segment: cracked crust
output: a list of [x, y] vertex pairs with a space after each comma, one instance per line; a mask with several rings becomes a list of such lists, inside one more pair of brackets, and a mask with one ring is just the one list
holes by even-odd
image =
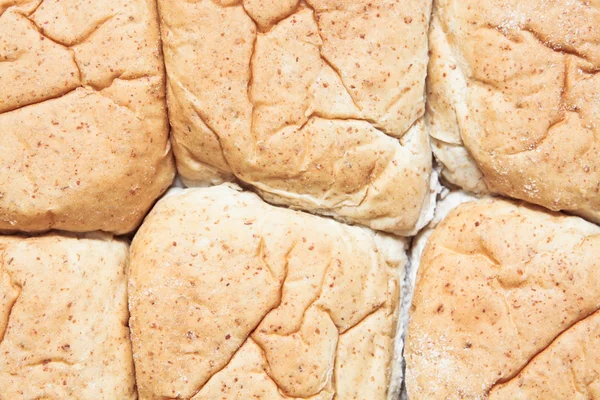
[[413, 234], [427, 222], [420, 218], [430, 212], [431, 149], [424, 123], [424, 87], [427, 59], [427, 29], [431, 5], [429, 0], [396, 1], [276, 1], [251, 0], [224, 2], [206, 0], [193, 2], [161, 0], [159, 5], [168, 82], [169, 113], [173, 132], [173, 145], [179, 171], [188, 186], [209, 185], [237, 179], [253, 186], [266, 201], [335, 217], [340, 220], [403, 235]]
[[132, 354], [127, 325], [128, 314], [126, 297], [128, 248], [126, 243], [100, 234], [81, 236], [53, 234], [34, 238], [0, 236], [0, 355], [0, 400], [25, 399], [107, 399], [136, 399]]
[[575, 0], [549, 2], [541, 0], [522, 2], [499, 0], [480, 1], [436, 0], [430, 32], [431, 62], [429, 66], [427, 119], [436, 157], [444, 164], [443, 177], [452, 184], [476, 193], [492, 192], [538, 204], [555, 211], [564, 210], [583, 216], [595, 222], [600, 222], [600, 162], [597, 155], [600, 150], [600, 127], [597, 122], [600, 114], [600, 3]]
[[404, 241], [363, 228], [347, 226], [334, 221], [268, 205], [255, 194], [237, 191], [235, 187], [223, 185], [218, 187], [180, 191], [161, 200], [147, 218], [133, 241], [131, 253], [130, 295], [131, 325], [138, 387], [141, 399], [311, 399], [356, 398], [387, 399], [392, 369], [398, 367], [393, 360], [399, 297], [399, 280], [406, 262]]
[[[598, 320], [596, 314], [600, 307], [600, 262], [597, 255], [600, 244], [600, 228], [579, 218], [555, 214], [536, 207], [497, 199], [487, 199], [465, 203], [454, 209], [434, 230], [429, 238], [420, 262], [416, 287], [411, 307], [405, 354], [407, 366], [406, 383], [409, 399], [545, 398], [542, 393], [569, 393], [573, 386], [563, 384], [562, 370], [572, 364], [578, 377], [573, 385], [581, 389], [580, 382], [589, 382], [600, 365], [594, 354], [584, 360], [575, 343], [598, 340], [596, 332], [586, 337], [586, 326]], [[558, 398], [576, 398], [571, 395]]]
[[600, 348], [600, 312], [597, 312], [577, 323], [570, 329], [561, 335], [544, 351], [531, 360], [520, 373], [507, 382], [494, 386], [489, 395], [489, 400], [504, 399], [546, 399], [550, 398], [573, 399], [578, 398], [595, 399], [600, 397], [600, 360], [597, 349]]
[[19, 231], [36, 232], [54, 229], [77, 231], [103, 230], [123, 234], [135, 229], [154, 201], [172, 182], [174, 171], [169, 141], [164, 94], [164, 72], [162, 64], [156, 7], [151, 0], [121, 1], [97, 1], [81, 6], [74, 0], [15, 1], [0, 1], [0, 119], [2, 153], [0, 161], [0, 231]]

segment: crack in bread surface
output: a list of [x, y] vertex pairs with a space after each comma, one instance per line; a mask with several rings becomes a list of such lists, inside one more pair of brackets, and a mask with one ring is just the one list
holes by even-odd
[[[551, 395], [563, 398], [573, 398], [580, 394], [587, 398], [594, 398], [597, 389], [595, 384], [598, 380], [597, 361], [593, 355], [599, 340], [598, 326], [600, 319], [600, 313], [596, 312], [575, 324], [569, 329], [556, 338], [544, 351], [539, 353], [519, 373], [509, 381], [494, 386], [489, 393], [489, 399], [513, 398], [518, 395], [525, 397], [534, 397], [545, 398]], [[546, 374], [550, 370], [554, 374]]]
[[[280, 307], [286, 286], [286, 281], [288, 277], [289, 259], [289, 255], [294, 251], [296, 244], [295, 242], [286, 253], [285, 260], [284, 277], [280, 287], [279, 301], [272, 309], [265, 313], [265, 315], [246, 337], [246, 338], [235, 352], [231, 356], [225, 365], [210, 376], [205, 384], [198, 388], [190, 398], [194, 398], [208, 383], [211, 379], [223, 371], [230, 365], [231, 361], [244, 346], [247, 341], [251, 341], [260, 348], [267, 365], [265, 372], [269, 378], [277, 385], [278, 389], [286, 398], [301, 399], [308, 399], [318, 395], [322, 392], [328, 390], [326, 386], [316, 393], [311, 393], [305, 397], [288, 393], [287, 391], [283, 389], [278, 381], [270, 372], [273, 368], [269, 362], [269, 358], [261, 342], [255, 338], [255, 334], [263, 322], [266, 316], [274, 310]], [[305, 346], [310, 347], [309, 343], [304, 342], [302, 335], [299, 334], [305, 319], [307, 311], [314, 306], [320, 309], [328, 315], [331, 311], [324, 308], [316, 303], [320, 300], [329, 271], [329, 266], [334, 262], [332, 260], [322, 275], [322, 279], [319, 285], [319, 288], [314, 298], [304, 309], [297, 328], [284, 334], [269, 331], [269, 335], [284, 337], [290, 337], [298, 334], [299, 339]], [[376, 306], [373, 310], [369, 312], [357, 322], [350, 326], [342, 330], [338, 328], [339, 337], [352, 329], [357, 327], [367, 319], [378, 311], [390, 306], [384, 302]], [[261, 243], [258, 255], [272, 275], [272, 270], [264, 259], [263, 249], [264, 243], [264, 237], [261, 236], [260, 243]], [[334, 354], [333, 364], [335, 366], [337, 351]], [[340, 341], [336, 341], [336, 349], [339, 342]], [[336, 392], [335, 386], [331, 389]]]
[[547, 345], [540, 349], [523, 364], [519, 369], [509, 376], [500, 379], [492, 385], [485, 396], [489, 396], [489, 393], [494, 390], [494, 388], [500, 385], [507, 384], [509, 383], [519, 376], [523, 370], [524, 370], [538, 358], [543, 353], [556, 344], [557, 341], [562, 337], [569, 334], [569, 331], [572, 331], [576, 325], [583, 323], [588, 319], [595, 315], [600, 309], [600, 307], [597, 309], [592, 311], [587, 315], [580, 319], [574, 322], [569, 326], [557, 334]]
[[8, 283], [11, 289], [17, 293], [12, 296], [12, 299], [7, 300], [8, 292], [4, 292], [3, 295], [4, 299], [9, 304], [3, 304], [8, 307], [8, 311], [1, 310], [6, 316], [2, 323], [3, 328], [0, 332], [0, 346], [4, 340], [5, 336], [10, 324], [11, 315], [23, 290], [20, 285], [15, 285], [9, 273], [5, 268], [4, 263], [8, 262], [12, 263], [12, 260], [5, 260], [5, 248], [0, 248], [2, 254], [0, 257], [0, 279], [3, 278], [1, 274], [5, 274], [4, 279], [8, 280]]
[[75, 47], [87, 41], [105, 24], [117, 16], [115, 15], [108, 15], [97, 22], [75, 40], [69, 43], [62, 42], [56, 38], [52, 37], [37, 24], [32, 17], [45, 0], [41, 0], [34, 10], [27, 14], [18, 12], [16, 13], [26, 20], [42, 38], [51, 42], [65, 49], [71, 54], [73, 62], [77, 68], [79, 86], [70, 89], [64, 92], [47, 97], [45, 97], [12, 107], [0, 111], [1, 114], [19, 109], [23, 107], [34, 105], [65, 96], [78, 88], [87, 87], [99, 92], [111, 86], [115, 80], [130, 80], [153, 77], [146, 72], [138, 73], [124, 72], [117, 76], [112, 78], [109, 83], [101, 86], [96, 85], [92, 82], [86, 80], [83, 75], [82, 68], [80, 67]]
[[[258, 327], [256, 327], [246, 338], [236, 351], [233, 353], [225, 365], [209, 377], [206, 383], [196, 390], [195, 390], [193, 395], [188, 398], [194, 399], [210, 382], [214, 378], [228, 368], [232, 360], [244, 346], [249, 341], [250, 341], [257, 345], [261, 350], [264, 359], [267, 364], [267, 368], [264, 371], [268, 377], [277, 387], [279, 392], [287, 399], [311, 399], [328, 390], [333, 390], [334, 398], [337, 393], [335, 382], [331, 382], [333, 388], [329, 388], [325, 387], [318, 392], [309, 395], [305, 397], [290, 394], [283, 390], [277, 380], [276, 380], [269, 371], [273, 368], [269, 364], [269, 359], [264, 349], [260, 343], [253, 338], [254, 333]], [[340, 336], [353, 329], [359, 326], [369, 317], [386, 306], [386, 304], [381, 304], [355, 324], [348, 328], [344, 332], [340, 331]], [[298, 333], [298, 331], [284, 335], [274, 334], [281, 336], [289, 336]], [[337, 357], [337, 349], [334, 353], [335, 356], [333, 364], [335, 365]], [[336, 341], [336, 349], [337, 347], [340, 341]], [[263, 321], [261, 320], [258, 325]]]

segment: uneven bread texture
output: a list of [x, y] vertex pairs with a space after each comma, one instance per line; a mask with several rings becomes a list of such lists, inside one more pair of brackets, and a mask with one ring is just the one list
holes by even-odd
[[431, 0], [336, 1], [332, 0], [285, 1], [246, 0], [242, 1], [193, 1], [159, 0], [164, 52], [168, 78], [167, 87], [174, 151], [179, 172], [188, 186], [202, 186], [237, 179], [255, 187], [261, 196], [268, 201], [403, 235], [412, 234], [425, 224], [430, 208], [431, 149], [423, 120], [425, 79], [427, 60], [427, 32]]
[[71, 399], [92, 400], [136, 399], [132, 351], [129, 337], [127, 299], [127, 274], [128, 244], [106, 235], [79, 236], [51, 234], [34, 238], [0, 236], [0, 400], [30, 399], [61, 400]]
[[409, 399], [560, 398], [596, 398], [599, 360], [594, 343], [598, 341], [598, 333], [594, 328], [598, 323], [597, 312], [600, 308], [600, 228], [581, 219], [548, 212], [536, 207], [495, 199], [487, 199], [463, 204], [452, 211], [437, 227], [430, 236], [420, 263], [415, 293], [412, 302], [405, 352], [406, 366], [406, 384]]
[[490, 392], [489, 400], [512, 399], [600, 399], [600, 355], [598, 351], [600, 347], [600, 311], [576, 324], [566, 333], [558, 337], [546, 350], [536, 357], [514, 378], [509, 382], [497, 385]]
[[161, 200], [145, 220], [132, 244], [129, 288], [132, 336], [138, 388], [141, 399], [321, 399], [386, 399], [390, 383], [399, 297], [399, 279], [406, 261], [404, 241], [363, 228], [347, 226], [334, 221], [266, 204], [257, 195], [222, 185], [216, 187], [181, 191]]
[[0, 203], [0, 231], [44, 231], [52, 228], [79, 232], [101, 230], [123, 234], [135, 229], [155, 200], [171, 183], [175, 173], [168, 138], [164, 80], [156, 6], [151, 0], [82, 2], [76, 0], [0, 1]]
[[600, 222], [600, 143], [597, 139], [600, 130], [600, 2], [569, 0], [549, 2], [542, 0], [519, 2], [504, 0], [435, 0], [430, 33], [431, 60], [429, 65], [427, 118], [435, 155], [444, 165], [443, 177], [450, 183], [476, 193], [492, 192], [528, 201], [556, 211], [564, 210]]

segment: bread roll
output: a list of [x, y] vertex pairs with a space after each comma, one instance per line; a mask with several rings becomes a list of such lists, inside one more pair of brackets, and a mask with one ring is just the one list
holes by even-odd
[[107, 235], [92, 235], [82, 236], [51, 234], [45, 236], [30, 238], [15, 236], [0, 236], [0, 400], [30, 399], [95, 400], [136, 399], [132, 352], [129, 338], [127, 300], [127, 275], [128, 245]]
[[146, 219], [132, 243], [130, 282], [129, 286], [132, 336], [138, 388], [141, 399], [173, 398], [184, 399], [334, 399], [385, 399], [398, 393], [400, 381], [396, 377], [390, 387], [390, 374], [400, 375], [400, 354], [402, 343], [396, 333], [399, 287], [406, 261], [404, 241], [363, 228], [346, 226], [331, 220], [268, 205], [253, 193], [236, 191], [234, 187], [222, 185], [217, 187], [179, 191], [161, 200]]
[[149, 0], [124, 0], [83, 2], [75, 0], [22, 1], [0, 1], [0, 231], [44, 231], [52, 228], [79, 232], [101, 230], [120, 234], [129, 232], [136, 228], [157, 197], [170, 185], [175, 173], [170, 151], [164, 94], [164, 76], [155, 3]]
[[599, 395], [596, 379], [600, 370], [600, 360], [595, 347], [600, 339], [597, 329], [600, 304], [600, 228], [579, 218], [549, 212], [537, 207], [498, 199], [485, 199], [463, 204], [452, 210], [429, 236], [420, 262], [416, 287], [410, 311], [405, 353], [406, 365], [406, 385], [409, 399], [549, 399], [595, 398]]
[[556, 211], [563, 209], [600, 223], [600, 143], [597, 139], [600, 132], [600, 9], [598, 1], [555, 1], [533, 0], [522, 2], [503, 0], [436, 0], [430, 30], [431, 61], [429, 66], [427, 118], [436, 156], [445, 166], [443, 176], [450, 183], [476, 193], [492, 192], [528, 201]]
[[337, 0], [281, 1], [246, 0], [237, 2], [225, 0], [185, 2], [173, 0], [159, 0], [163, 44], [167, 69], [169, 110], [178, 169], [187, 185], [202, 186], [237, 179], [252, 186], [269, 202], [331, 216], [343, 221], [366, 225], [372, 228], [404, 235], [412, 234], [425, 224], [431, 210], [431, 150], [424, 122], [424, 89], [427, 60], [427, 32], [431, 0], [341, 1]]

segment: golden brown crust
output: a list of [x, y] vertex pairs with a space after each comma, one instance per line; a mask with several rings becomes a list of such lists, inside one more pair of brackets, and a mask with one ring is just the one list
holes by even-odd
[[[487, 199], [460, 205], [439, 224], [430, 237], [420, 263], [415, 294], [412, 302], [405, 354], [407, 366], [406, 383], [410, 399], [481, 399], [501, 389], [495, 385], [532, 374], [527, 370], [539, 370], [539, 361], [548, 358], [542, 353], [555, 350], [552, 344], [561, 335], [584, 341], [575, 325], [600, 309], [600, 262], [597, 256], [600, 245], [600, 228], [579, 218], [550, 213], [541, 209], [497, 199]], [[598, 369], [598, 359], [592, 357], [582, 364], [582, 368]], [[549, 383], [549, 390], [560, 391], [567, 388], [558, 381]]]
[[362, 228], [345, 226], [334, 221], [268, 205], [253, 193], [236, 191], [226, 185], [205, 189], [190, 189], [161, 200], [147, 218], [133, 241], [131, 255], [130, 295], [131, 323], [138, 386], [141, 399], [189, 398], [198, 399], [287, 399], [302, 398], [321, 399], [352, 398], [386, 399], [392, 365], [399, 294], [398, 278], [406, 261], [402, 241], [389, 237], [382, 239], [372, 231]]
[[105, 235], [80, 236], [52, 234], [34, 238], [0, 236], [0, 399], [97, 400], [136, 399], [131, 343], [129, 338], [126, 284], [127, 276], [128, 244]]
[[0, 159], [0, 230], [42, 231], [54, 228], [73, 231], [102, 230], [123, 234], [135, 229], [156, 198], [170, 185], [174, 174], [169, 145], [164, 94], [164, 77], [155, 4], [151, 0], [91, 2], [84, 7], [74, 0], [45, 0], [41, 1], [13, 1], [0, 5], [0, 119], [2, 153]]
[[261, 196], [269, 201], [400, 234], [411, 234], [422, 225], [422, 215], [427, 214], [431, 168], [431, 152], [422, 117], [424, 112], [424, 86], [427, 58], [426, 32], [429, 19], [430, 0], [396, 1], [288, 1], [272, 2], [253, 0], [225, 2], [211, 1], [186, 2], [161, 0], [159, 4], [168, 83], [169, 109], [178, 168], [188, 185], [203, 185], [238, 179], [256, 187]]
[[437, 158], [448, 167], [443, 173], [447, 180], [470, 191], [483, 192], [489, 191], [521, 199], [555, 210], [566, 210], [600, 222], [600, 162], [597, 156], [600, 149], [597, 137], [600, 132], [597, 122], [600, 111], [600, 8], [596, 2], [567, 1], [553, 2], [538, 0], [524, 3], [504, 0], [476, 1], [438, 0], [435, 5], [430, 33], [431, 61], [428, 78], [429, 99], [427, 116]]

